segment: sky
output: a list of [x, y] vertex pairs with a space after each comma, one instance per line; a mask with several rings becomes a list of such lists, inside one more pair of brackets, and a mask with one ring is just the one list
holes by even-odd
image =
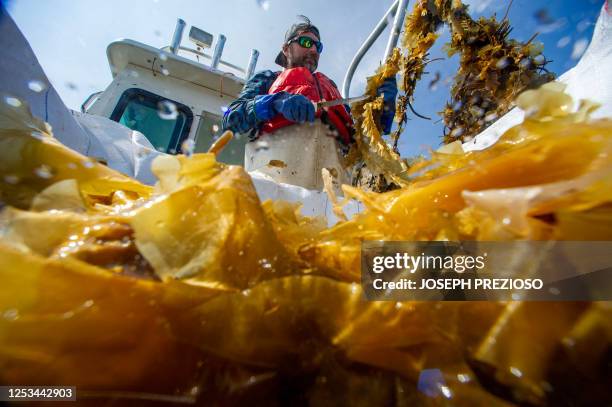
[[[340, 87], [352, 57], [392, 3], [392, 0], [145, 0], [70, 0], [1, 0], [29, 42], [51, 82], [69, 108], [79, 110], [83, 101], [92, 93], [106, 88], [112, 79], [106, 56], [106, 45], [119, 38], [128, 38], [159, 48], [170, 44], [177, 18], [183, 18], [187, 24], [186, 32], [194, 25], [216, 36], [222, 32], [227, 38], [222, 59], [246, 68], [252, 48], [258, 49], [260, 53], [257, 71], [265, 69], [280, 70], [273, 62], [287, 30], [299, 14], [307, 15], [319, 29], [324, 47], [319, 63], [319, 70], [334, 80]], [[514, 0], [509, 10], [510, 21], [514, 29], [509, 37], [525, 41], [538, 31], [537, 40], [544, 44], [544, 55], [553, 62], [546, 67], [558, 75], [573, 67], [586, 48], [604, 0]], [[411, 115], [398, 147], [403, 157], [415, 156], [439, 147], [443, 128], [439, 114], [449, 97], [452, 78], [458, 67], [458, 57], [448, 59], [441, 48], [450, 39], [447, 29], [431, 51], [431, 58], [446, 57], [443, 61], [433, 62], [417, 87], [414, 105], [416, 111], [433, 119], [429, 121]], [[350, 96], [363, 94], [367, 76], [372, 75], [381, 63], [389, 34], [387, 27], [362, 61], [354, 76]], [[463, 0], [469, 5], [472, 17], [497, 15], [500, 19], [508, 9], [509, 0]], [[440, 81], [431, 84], [436, 72], [440, 73]], [[185, 33], [183, 43], [189, 42]], [[411, 0], [408, 10], [415, 4]]]

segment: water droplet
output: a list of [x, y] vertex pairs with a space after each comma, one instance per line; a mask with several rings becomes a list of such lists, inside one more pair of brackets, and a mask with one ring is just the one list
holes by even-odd
[[567, 46], [571, 41], [571, 37], [569, 36], [565, 36], [560, 39], [559, 40], [556, 45], [557, 45], [558, 48], [563, 48]]
[[496, 64], [496, 68], [500, 69], [504, 69], [505, 68], [510, 64], [511, 60], [509, 57], [501, 57]]
[[270, 5], [270, 1], [268, 0], [256, 0], [257, 3], [260, 8], [264, 11], [265, 11], [269, 10]]
[[352, 294], [354, 294], [358, 293], [359, 289], [359, 285], [356, 283], [351, 283], [351, 285], [350, 289]]
[[167, 100], [159, 102], [157, 106], [158, 110], [158, 116], [164, 120], [175, 120], [178, 115], [177, 109], [175, 104]]
[[242, 251], [239, 251], [238, 255], [241, 256], [245, 255], [244, 254], [244, 251], [240, 250]]
[[22, 104], [22, 102], [18, 99], [14, 97], [10, 96], [6, 96], [5, 98], [5, 102], [9, 105], [18, 108], [16, 107], [20, 107]]
[[47, 89], [47, 85], [43, 82], [38, 80], [32, 80], [28, 82], [28, 88], [34, 92], [38, 93], [42, 92]]
[[510, 367], [510, 372], [515, 376], [521, 378], [523, 374], [521, 370], [515, 367]]
[[37, 176], [44, 179], [49, 179], [53, 177], [53, 173], [52, 168], [46, 165], [40, 165], [42, 166], [36, 168], [34, 171], [36, 175]]
[[6, 310], [3, 314], [3, 318], [7, 319], [8, 320], [15, 320], [19, 318], [19, 314], [17, 310], [15, 309], [8, 309], [10, 310]]
[[250, 295], [251, 291], [250, 289], [246, 289], [242, 291], [242, 295], [246, 297]]
[[271, 263], [265, 258], [263, 258], [258, 261], [258, 262], [262, 268], [267, 269], [271, 269], [272, 267]]
[[586, 38], [581, 38], [574, 43], [573, 49], [571, 54], [571, 58], [574, 59], [578, 59], [583, 55], [586, 50], [588, 46], [589, 42]]
[[452, 393], [449, 387], [448, 387], [444, 385], [440, 385], [439, 388], [440, 391], [445, 398], [450, 399], [452, 398]]
[[511, 221], [512, 220], [508, 217], [504, 217], [502, 220], [502, 223], [505, 225], [510, 225]]
[[139, 73], [137, 71], [133, 70], [129, 70], [128, 72], [129, 76], [134, 77], [132, 78], [137, 78], [139, 77]]
[[88, 308], [94, 305], [94, 301], [90, 299], [88, 300], [87, 300], [83, 303], [83, 307]]
[[75, 83], [71, 82], [66, 82], [65, 85], [68, 89], [72, 91], [76, 91], [78, 88], [78, 87]]
[[62, 316], [64, 319], [68, 319], [74, 316], [76, 314], [72, 311], [70, 311], [63, 313]]
[[457, 377], [458, 381], [462, 383], [466, 383], [470, 381], [471, 379], [469, 375], [467, 374], [458, 374]]
[[401, 302], [396, 302], [395, 304], [395, 308], [397, 309], [401, 309], [403, 305]]
[[181, 148], [181, 152], [185, 155], [189, 157], [194, 154], [193, 153], [195, 148], [195, 142], [191, 139], [187, 139], [182, 143]]
[[5, 175], [3, 179], [7, 184], [15, 185], [16, 184], [20, 181], [20, 178], [18, 176], [14, 175]]
[[441, 371], [435, 367], [431, 369], [425, 369], [420, 372], [417, 383], [417, 389], [421, 392], [430, 397], [435, 397], [439, 396], [442, 391], [442, 387], [447, 387], [445, 383], [444, 378]]
[[523, 69], [528, 69], [531, 65], [531, 60], [528, 58], [524, 58], [519, 62], [519, 66]]
[[461, 127], [457, 127], [451, 131], [450, 136], [454, 138], [458, 138], [464, 133], [464, 129]]
[[168, 76], [170, 72], [169, 71], [168, 69], [164, 68], [163, 69], [162, 67], [161, 72], [164, 76]]
[[214, 132], [218, 132], [219, 130], [219, 126], [216, 124], [215, 123], [212, 127], [212, 131]]
[[82, 165], [86, 168], [93, 168], [95, 165], [94, 161], [89, 159], [87, 160], [83, 160]]
[[168, 56], [164, 53], [163, 52], [159, 54], [159, 57], [161, 61], [166, 61], [168, 58]]
[[535, 57], [534, 60], [533, 60], [536, 65], [544, 65], [546, 62], [546, 58], [543, 56], [545, 55], [539, 55]]
[[582, 32], [586, 30], [591, 24], [592, 26], [592, 22], [587, 19], [583, 19], [585, 20], [581, 20], [577, 25], [576, 28], [578, 32]]
[[221, 106], [220, 110], [224, 113], [228, 110], [228, 107], [226, 106]]

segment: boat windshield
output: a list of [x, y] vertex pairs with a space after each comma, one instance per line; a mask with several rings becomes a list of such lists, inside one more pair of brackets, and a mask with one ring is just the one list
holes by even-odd
[[143, 133], [146, 137], [157, 150], [168, 153], [176, 153], [181, 142], [187, 137], [193, 116], [187, 107], [179, 103], [167, 100], [159, 96], [140, 89], [128, 89], [123, 94], [112, 115], [111, 119], [133, 130]]

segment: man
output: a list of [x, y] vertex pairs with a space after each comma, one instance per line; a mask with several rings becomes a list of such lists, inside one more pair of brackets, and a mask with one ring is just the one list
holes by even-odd
[[[304, 21], [292, 25], [285, 35], [285, 40], [275, 62], [285, 69], [281, 72], [263, 71], [253, 76], [246, 84], [238, 99], [231, 103], [223, 117], [223, 127], [238, 133], [249, 133], [250, 142], [257, 140], [266, 148], [260, 148], [254, 143], [246, 143], [245, 166], [248, 171], [258, 170], [278, 181], [302, 186], [311, 189], [320, 189], [322, 185], [321, 178], [321, 168], [334, 168], [336, 173], [343, 173], [338, 150], [345, 150], [353, 141], [353, 124], [348, 106], [339, 105], [316, 110], [313, 102], [341, 99], [341, 95], [333, 81], [317, 70], [319, 58], [323, 48], [319, 31], [306, 17], [300, 16]], [[385, 109], [381, 117], [381, 124], [386, 135], [390, 132], [394, 114], [397, 89], [395, 78], [389, 78], [377, 92], [384, 95]], [[280, 164], [270, 169], [270, 161]], [[304, 151], [310, 152], [304, 156]]]

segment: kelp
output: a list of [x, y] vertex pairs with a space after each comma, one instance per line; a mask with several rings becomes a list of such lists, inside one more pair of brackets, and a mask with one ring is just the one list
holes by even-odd
[[[64, 148], [46, 131], [44, 137], [26, 125], [27, 115], [13, 122], [21, 125], [0, 130], [3, 207], [0, 219], [0, 381], [5, 384], [75, 385], [79, 402], [144, 401], [208, 404], [257, 404], [470, 405], [512, 405], [609, 404], [609, 365], [612, 311], [607, 303], [455, 302], [371, 302], [364, 300], [359, 275], [361, 243], [366, 240], [514, 240], [519, 239], [612, 240], [612, 120], [589, 120], [593, 105], [584, 102], [572, 113], [562, 86], [551, 84], [518, 98], [517, 102], [528, 114], [523, 123], [507, 131], [496, 144], [484, 151], [464, 153], [458, 144], [445, 146], [426, 161], [415, 163], [405, 175], [410, 185], [382, 194], [343, 185], [344, 195], [361, 200], [366, 211], [329, 229], [323, 219], [302, 217], [296, 204], [259, 200], [251, 180], [242, 168], [218, 163], [213, 153], [158, 158], [152, 167], [159, 180], [153, 189]], [[85, 162], [89, 171], [63, 171], [62, 164]], [[2, 106], [0, 117], [15, 116], [14, 108]], [[35, 169], [42, 165], [56, 169], [51, 177]], [[11, 155], [29, 157], [33, 165], [11, 159]], [[26, 190], [17, 200], [7, 193]]]
[[[78, 184], [77, 190], [64, 184], [62, 195], [71, 194], [70, 206], [80, 201], [88, 208], [98, 205], [107, 205], [112, 203], [114, 194], [119, 191], [133, 199], [150, 197], [151, 188], [103, 165], [98, 165], [94, 160], [67, 149], [51, 136], [50, 127], [32, 116], [25, 103], [15, 107], [4, 107], [0, 112], [0, 148], [3, 152], [3, 158], [0, 162], [0, 198], [4, 203], [23, 209], [29, 209], [35, 196], [47, 188], [62, 180], [71, 180], [72, 185]], [[60, 186], [55, 185], [56, 192]]]
[[[379, 192], [407, 185], [407, 163], [399, 158], [397, 147], [400, 135], [406, 133], [407, 111], [408, 107], [417, 117], [429, 119], [413, 110], [414, 93], [428, 63], [433, 62], [429, 58], [429, 51], [438, 37], [437, 33], [445, 23], [450, 28], [451, 42], [446, 45], [448, 56], [460, 53], [459, 68], [454, 78], [449, 101], [441, 113], [445, 126], [443, 142], [447, 144], [457, 141], [467, 141], [471, 139], [512, 108], [515, 98], [525, 90], [535, 88], [554, 79], [554, 75], [548, 72], [545, 67], [548, 62], [542, 53], [543, 45], [534, 42], [535, 36], [523, 43], [509, 38], [511, 28], [506, 15], [500, 22], [494, 17], [475, 20], [470, 17], [467, 6], [458, 0], [421, 0], [416, 2], [412, 13], [406, 18], [402, 40], [402, 52], [398, 48], [368, 81], [366, 93], [371, 99], [355, 104], [352, 111], [356, 121], [356, 142], [352, 156], [354, 162], [363, 161], [372, 174], [385, 178], [378, 183], [356, 182], [361, 185], [370, 185], [371, 190]], [[383, 108], [380, 100], [376, 98], [376, 90], [383, 80], [401, 73], [400, 88], [404, 92], [398, 96], [395, 119], [399, 125], [390, 138], [392, 149], [380, 136], [381, 130], [377, 120]]]
[[[401, 57], [400, 51], [396, 48], [386, 63], [378, 69], [375, 76], [368, 78], [366, 94], [372, 97], [373, 101], [364, 100], [351, 105], [351, 112], [355, 120], [354, 126], [355, 130], [354, 138], [355, 142], [351, 147], [346, 162], [349, 166], [361, 162], [365, 164], [371, 174], [375, 175], [382, 174], [386, 179], [399, 185], [405, 185], [405, 173], [408, 168], [397, 152], [392, 149], [382, 137], [382, 132], [378, 123], [384, 107], [382, 96], [376, 97], [376, 91], [386, 78], [395, 76], [400, 69], [399, 65]], [[358, 176], [354, 182], [359, 182]]]

